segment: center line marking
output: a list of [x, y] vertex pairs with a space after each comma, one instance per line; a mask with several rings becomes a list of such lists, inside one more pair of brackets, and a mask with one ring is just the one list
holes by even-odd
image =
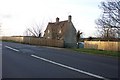
[[8, 46], [5, 46], [6, 48], [19, 52], [19, 50], [13, 48]]
[[64, 65], [60, 63], [55, 62], [44, 58], [34, 55], [30, 55], [33, 57], [47, 62], [60, 66], [71, 70], [76, 71], [80, 73], [86, 74], [90, 76], [91, 76], [102, 79], [106, 80], [110, 80], [101, 76], [90, 73], [85, 71], [74, 68], [66, 65]]

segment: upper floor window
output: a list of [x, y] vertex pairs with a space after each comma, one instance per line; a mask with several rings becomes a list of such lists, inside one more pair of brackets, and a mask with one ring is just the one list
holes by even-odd
[[49, 29], [48, 32], [49, 33], [50, 33]]
[[59, 35], [61, 32], [61, 30], [59, 30]]

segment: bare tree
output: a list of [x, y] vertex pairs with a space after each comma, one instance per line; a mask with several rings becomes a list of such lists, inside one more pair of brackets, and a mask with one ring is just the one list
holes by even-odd
[[[76, 35], [77, 44], [79, 42], [81, 34], [82, 34], [82, 31], [81, 33], [79, 29]], [[79, 47], [79, 45], [76, 46]]]
[[82, 34], [82, 31], [81, 33], [79, 29], [76, 36], [77, 41], [78, 43], [80, 39], [80, 35]]
[[27, 36], [28, 36], [41, 37], [42, 33], [42, 30], [43, 26], [39, 24], [40, 25], [36, 24], [35, 24], [30, 27], [26, 29], [25, 34]]
[[120, 1], [118, 0], [109, 0], [105, 2], [101, 2], [100, 8], [101, 8], [103, 12], [102, 13], [101, 17], [100, 18], [96, 20], [96, 24], [99, 26], [97, 26], [99, 33], [100, 31], [101, 36], [105, 38], [111, 38], [120, 37]]

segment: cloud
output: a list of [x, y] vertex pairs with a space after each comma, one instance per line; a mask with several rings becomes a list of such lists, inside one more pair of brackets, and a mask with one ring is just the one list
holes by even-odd
[[12, 15], [8, 14], [3, 14], [5, 15], [1, 15], [0, 14], [1, 18], [6, 19], [7, 17], [7, 19], [12, 17]]
[[[92, 33], [89, 30], [89, 28], [92, 29], [94, 28], [94, 21], [97, 17], [99, 14], [99, 8], [97, 8], [97, 6], [99, 2], [99, 0], [2, 0], [0, 4], [0, 22], [2, 19], [3, 24], [5, 28], [4, 27], [4, 32], [8, 32], [5, 34], [11, 34], [11, 35], [15, 33], [20, 34], [22, 35], [22, 31], [23, 33], [26, 27], [27, 26], [35, 22], [39, 23], [39, 21], [43, 21], [44, 19], [45, 25], [46, 28], [48, 22], [54, 22], [56, 17], [58, 17], [61, 19], [59, 20], [64, 20], [68, 19], [68, 15], [72, 15], [73, 17], [72, 22], [73, 20], [73, 23], [77, 29], [82, 29], [87, 34]], [[16, 31], [14, 30], [20, 30], [18, 31], [14, 32]], [[88, 29], [85, 29], [86, 28]]]

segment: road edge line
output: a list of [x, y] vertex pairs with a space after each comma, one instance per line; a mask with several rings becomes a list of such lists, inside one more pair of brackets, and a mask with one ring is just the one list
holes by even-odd
[[5, 46], [5, 47], [14, 51], [18, 52], [20, 51], [16, 49], [8, 46]]

